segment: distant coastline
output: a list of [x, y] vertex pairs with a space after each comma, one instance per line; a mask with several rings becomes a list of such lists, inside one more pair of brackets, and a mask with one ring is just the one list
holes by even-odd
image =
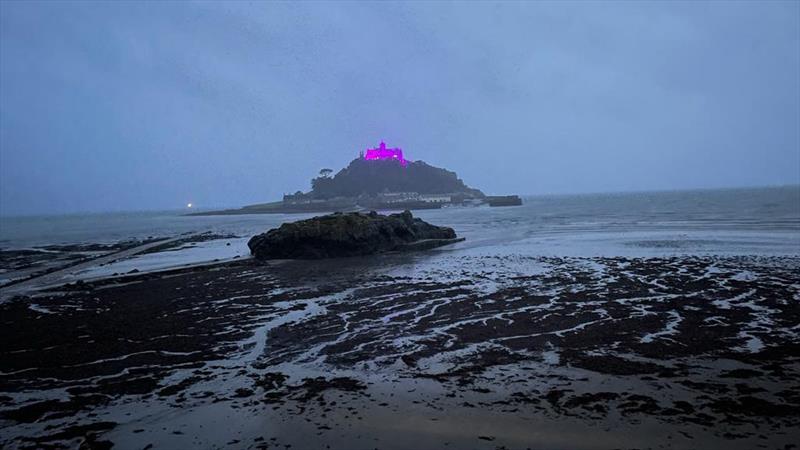
[[363, 207], [353, 199], [344, 199], [344, 201], [322, 201], [313, 203], [293, 205], [280, 201], [268, 203], [250, 205], [239, 208], [205, 211], [186, 214], [188, 216], [242, 215], [253, 214], [294, 214], [340, 212], [354, 212], [374, 210], [391, 211], [438, 209], [446, 207], [472, 207], [484, 205], [495, 206], [516, 206], [522, 204], [522, 198], [516, 195], [509, 196], [488, 196], [480, 202], [435, 202], [415, 201], [393, 202], [375, 202]]
[[[31, 219], [35, 218], [58, 217], [102, 216], [107, 215], [169, 213], [183, 216], [204, 215], [213, 211], [239, 210], [246, 207], [237, 208], [233, 205], [227, 205], [218, 203], [212, 206], [196, 205], [191, 208], [181, 207], [134, 208], [128, 209], [100, 210], [82, 210], [28, 211], [8, 213], [4, 211], [0, 215], [0, 220]], [[658, 194], [663, 193], [716, 192], [756, 190], [793, 190], [800, 191], [800, 183], [783, 183], [782, 184], [741, 186], [699, 187], [692, 187], [668, 189], [662, 188], [649, 188], [626, 191], [619, 190], [574, 192], [542, 192], [517, 194], [524, 201], [529, 199], [561, 197], [565, 198], [594, 196]], [[259, 205], [268, 205], [282, 202], [273, 202], [248, 205], [247, 208]], [[285, 213], [292, 214], [297, 212], [281, 212], [275, 211], [275, 213]], [[0, 239], [2, 239], [2, 229], [0, 229]]]

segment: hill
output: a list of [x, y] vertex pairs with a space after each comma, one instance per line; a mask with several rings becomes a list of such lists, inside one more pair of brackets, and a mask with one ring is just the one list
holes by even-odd
[[357, 197], [363, 195], [373, 195], [386, 192], [415, 192], [421, 194], [449, 194], [458, 193], [471, 198], [485, 198], [481, 190], [470, 188], [454, 172], [429, 165], [422, 161], [407, 162], [389, 159], [370, 160], [360, 157], [350, 162], [348, 166], [341, 170], [332, 177], [321, 176], [313, 179], [311, 195], [318, 199], [327, 199], [335, 197]]

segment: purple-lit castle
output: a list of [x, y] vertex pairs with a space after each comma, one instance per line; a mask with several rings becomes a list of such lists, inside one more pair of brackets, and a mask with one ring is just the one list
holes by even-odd
[[387, 148], [385, 143], [382, 140], [378, 148], [367, 149], [364, 155], [364, 160], [396, 160], [400, 162], [402, 166], [406, 166], [408, 162], [404, 159], [402, 149], [398, 148]]

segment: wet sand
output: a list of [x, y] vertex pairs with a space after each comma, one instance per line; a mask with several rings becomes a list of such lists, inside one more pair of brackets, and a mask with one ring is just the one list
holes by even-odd
[[[55, 245], [31, 248], [0, 250], [0, 302], [11, 297], [73, 282], [121, 275], [116, 270], [127, 262], [135, 265], [142, 262], [141, 255], [158, 254], [163, 257], [166, 253], [195, 248], [198, 243], [238, 239], [235, 235], [222, 235], [209, 232], [202, 233], [188, 233], [168, 238], [156, 238], [150, 237], [142, 241], [128, 240], [110, 244], [89, 244]], [[196, 265], [189, 260], [180, 266], [189, 266]], [[128, 269], [128, 273], [141, 272], [138, 268]], [[177, 265], [166, 262], [167, 268], [175, 268]], [[200, 265], [207, 265], [209, 261], [201, 261]]]
[[565, 448], [791, 448], [800, 438], [800, 257], [549, 258], [514, 255], [493, 256], [442, 252], [309, 262], [258, 263], [246, 261], [74, 284], [0, 305], [0, 446], [8, 448], [280, 448], [400, 449], [405, 448]]

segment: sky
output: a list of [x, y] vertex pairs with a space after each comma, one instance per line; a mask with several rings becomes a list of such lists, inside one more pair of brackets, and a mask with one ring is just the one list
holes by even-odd
[[402, 148], [407, 158], [454, 170], [469, 185], [490, 194], [543, 194], [800, 184], [800, 2], [462, 2], [375, 3], [137, 2], [4, 1], [0, 3], [0, 215], [181, 208], [190, 201], [199, 207], [235, 206], [279, 199], [285, 193], [310, 189], [310, 179], [323, 168], [342, 169], [362, 150], [382, 141]]

